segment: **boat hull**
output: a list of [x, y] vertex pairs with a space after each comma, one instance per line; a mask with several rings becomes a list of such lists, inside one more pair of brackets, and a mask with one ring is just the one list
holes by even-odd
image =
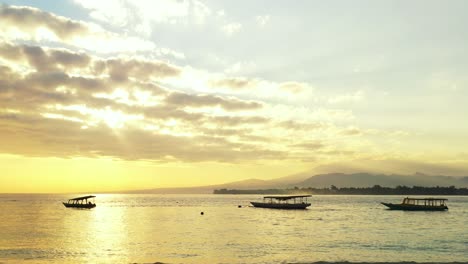
[[446, 206], [430, 206], [418, 205], [402, 204], [382, 203], [384, 202], [380, 203], [386, 206], [391, 210], [396, 210], [415, 211], [443, 211], [448, 210], [448, 207]]
[[96, 204], [75, 204], [65, 203], [64, 201], [63, 205], [68, 208], [75, 208], [86, 209], [90, 209], [96, 207]]
[[305, 209], [312, 204], [308, 203], [291, 204], [281, 203], [269, 203], [255, 202], [251, 202], [251, 204], [255, 207], [263, 208], [282, 209]]

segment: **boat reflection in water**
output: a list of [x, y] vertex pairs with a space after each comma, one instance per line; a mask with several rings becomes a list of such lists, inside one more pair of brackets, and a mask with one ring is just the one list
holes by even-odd
[[307, 202], [307, 197], [311, 197], [311, 195], [292, 195], [288, 196], [267, 196], [263, 197], [263, 202], [250, 202], [255, 207], [268, 208], [279, 209], [305, 209], [312, 204]]
[[387, 203], [382, 202], [382, 204], [386, 206], [391, 210], [396, 210], [419, 211], [441, 211], [448, 210], [446, 203], [447, 199], [439, 198], [412, 198], [406, 197], [408, 198], [404, 198], [401, 204], [397, 204]]
[[[90, 209], [96, 207], [96, 205], [94, 201], [94, 198], [97, 196], [93, 196], [89, 195], [91, 196], [86, 196], [69, 199], [68, 202], [63, 202], [64, 206], [68, 208], [73, 208]], [[90, 201], [87, 200], [90, 199]]]

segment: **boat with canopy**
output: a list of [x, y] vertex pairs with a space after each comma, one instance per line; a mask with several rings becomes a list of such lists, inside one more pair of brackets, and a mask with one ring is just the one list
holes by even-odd
[[63, 202], [64, 206], [68, 208], [77, 208], [90, 209], [96, 207], [96, 205], [94, 201], [94, 198], [97, 196], [88, 195], [90, 196], [86, 196], [69, 199], [68, 202]]
[[381, 204], [385, 205], [391, 210], [397, 210], [418, 211], [440, 211], [449, 210], [445, 202], [449, 199], [437, 198], [413, 198], [405, 197], [401, 204], [386, 203], [382, 202]]
[[268, 208], [279, 209], [305, 209], [312, 204], [307, 202], [307, 198], [312, 196], [310, 195], [291, 195], [287, 196], [267, 196], [263, 197], [263, 202], [250, 202], [255, 207]]

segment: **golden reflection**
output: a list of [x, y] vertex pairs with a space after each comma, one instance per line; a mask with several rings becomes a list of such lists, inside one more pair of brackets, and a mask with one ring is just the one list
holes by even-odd
[[103, 258], [107, 261], [115, 263], [123, 261], [128, 254], [127, 239], [129, 235], [127, 230], [128, 224], [125, 213], [126, 209], [117, 205], [110, 206], [114, 201], [119, 200], [116, 195], [106, 194], [98, 194], [96, 198], [96, 207], [92, 209], [85, 209], [63, 208], [64, 213], [62, 223], [63, 223], [62, 230], [64, 237], [61, 247], [70, 248], [69, 251], [80, 252], [74, 257], [83, 258], [83, 263], [99, 263]]

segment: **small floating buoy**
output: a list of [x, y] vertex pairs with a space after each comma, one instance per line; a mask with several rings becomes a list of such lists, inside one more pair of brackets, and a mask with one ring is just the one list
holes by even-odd
[[202, 215], [204, 215], [204, 212], [199, 213]]

